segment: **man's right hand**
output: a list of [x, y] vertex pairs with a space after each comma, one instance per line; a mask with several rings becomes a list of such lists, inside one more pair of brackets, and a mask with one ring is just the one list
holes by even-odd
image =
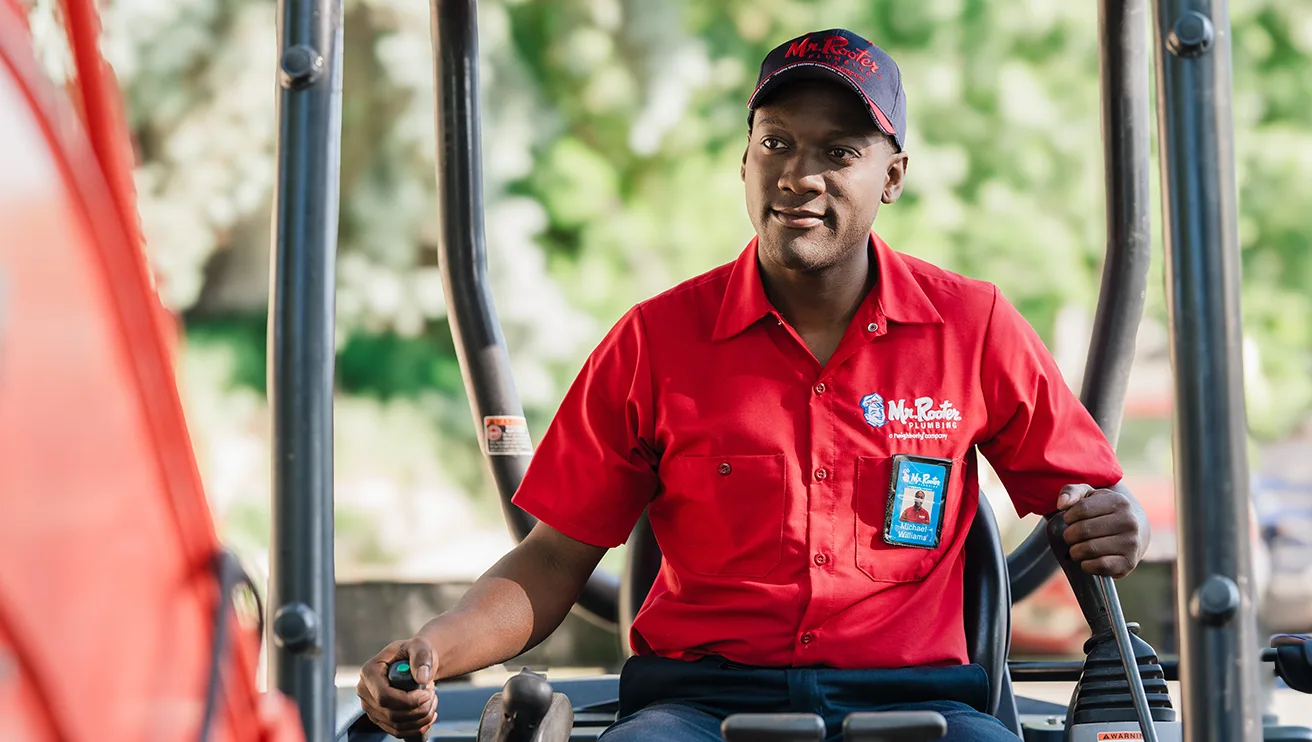
[[[357, 690], [365, 714], [382, 730], [395, 737], [405, 740], [425, 740], [429, 729], [436, 720], [437, 700], [432, 682], [435, 676], [437, 657], [430, 643], [422, 638], [416, 637], [408, 640], [393, 642], [368, 661], [361, 669]], [[407, 660], [411, 666], [411, 672], [420, 688], [407, 692], [391, 687], [387, 677], [388, 665], [395, 660]]]
[[[540, 521], [526, 538], [477, 580], [454, 607], [428, 622], [412, 639], [391, 643], [363, 666], [356, 689], [365, 713], [380, 728], [395, 737], [410, 740], [422, 740], [436, 720], [437, 702], [432, 684], [438, 676], [459, 677], [508, 660], [536, 646], [561, 624], [607, 549], [574, 540]], [[389, 687], [387, 665], [398, 660], [408, 660], [419, 689], [407, 692]]]

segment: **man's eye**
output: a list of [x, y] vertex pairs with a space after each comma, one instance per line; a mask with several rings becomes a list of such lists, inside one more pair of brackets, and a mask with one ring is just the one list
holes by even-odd
[[849, 149], [839, 147], [841, 148], [834, 148], [830, 150], [830, 156], [836, 159], [848, 159], [854, 156], [854, 153]]
[[772, 137], [765, 137], [762, 141], [763, 146], [767, 149], [777, 149], [783, 147], [784, 143], [779, 139]]

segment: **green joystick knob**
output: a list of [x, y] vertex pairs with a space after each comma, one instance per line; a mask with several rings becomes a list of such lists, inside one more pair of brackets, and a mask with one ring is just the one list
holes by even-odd
[[387, 673], [389, 684], [394, 688], [404, 691], [410, 691], [418, 689], [420, 687], [413, 677], [411, 670], [411, 666], [407, 660], [397, 660], [389, 664]]

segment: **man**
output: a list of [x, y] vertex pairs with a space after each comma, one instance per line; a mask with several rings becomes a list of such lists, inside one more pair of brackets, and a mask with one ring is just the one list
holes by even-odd
[[914, 501], [913, 505], [905, 509], [901, 514], [900, 519], [905, 522], [910, 523], [929, 525], [930, 521], [930, 512], [924, 507], [925, 495], [925, 490], [916, 490], [914, 496]]
[[[931, 709], [944, 713], [952, 740], [1015, 740], [984, 708], [987, 687], [983, 668], [968, 664], [963, 621], [963, 544], [978, 503], [976, 450], [989, 458], [1021, 514], [1063, 511], [1072, 554], [1091, 573], [1122, 576], [1135, 567], [1148, 540], [1145, 514], [1119, 482], [1122, 472], [1103, 435], [1069, 390], [1037, 335], [995, 288], [895, 252], [870, 231], [880, 205], [897, 201], [907, 172], [906, 103], [898, 68], [883, 51], [851, 32], [832, 29], [793, 39], [768, 55], [749, 105], [749, 139], [741, 167], [747, 206], [757, 234], [738, 259], [638, 305], [620, 320], [586, 362], [541, 443], [514, 501], [541, 520], [534, 532], [474, 584], [457, 607], [427, 623], [411, 640], [390, 644], [363, 668], [358, 689], [365, 711], [384, 729], [401, 737], [423, 731], [435, 720], [437, 701], [430, 686], [404, 694], [386, 687], [385, 666], [407, 657], [419, 682], [460, 675], [507, 660], [539, 642], [559, 625], [605, 551], [622, 543], [645, 508], [666, 560], [630, 635], [636, 655], [622, 670], [619, 719], [604, 740], [719, 740], [719, 721], [729, 713], [798, 711], [822, 714], [834, 739], [846, 714], [856, 710]], [[940, 504], [941, 529], [931, 536], [885, 528], [891, 484], [900, 481], [928, 490]], [[910, 621], [925, 629], [902, 641], [880, 639]]]

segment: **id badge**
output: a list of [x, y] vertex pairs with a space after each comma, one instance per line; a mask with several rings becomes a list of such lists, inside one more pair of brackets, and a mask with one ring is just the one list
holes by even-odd
[[892, 457], [893, 467], [885, 520], [884, 541], [890, 545], [929, 549], [936, 549], [939, 545], [952, 464], [950, 460], [899, 454]]

